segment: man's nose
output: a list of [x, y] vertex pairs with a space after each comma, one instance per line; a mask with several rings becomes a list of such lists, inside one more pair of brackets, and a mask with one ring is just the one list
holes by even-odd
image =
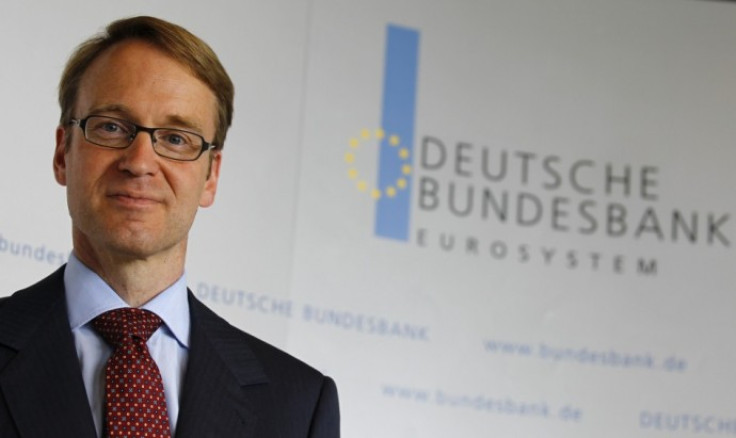
[[128, 172], [134, 175], [142, 175], [155, 173], [156, 169], [158, 168], [159, 158], [154, 149], [155, 138], [151, 132], [139, 130], [135, 133], [131, 143], [128, 147], [124, 149], [120, 161], [120, 169]]

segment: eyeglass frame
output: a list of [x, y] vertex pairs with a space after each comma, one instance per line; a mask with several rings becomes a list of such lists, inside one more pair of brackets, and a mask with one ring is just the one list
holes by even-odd
[[[154, 152], [160, 157], [176, 161], [185, 162], [195, 161], [201, 157], [204, 152], [211, 149], [216, 151], [217, 145], [206, 141], [203, 136], [195, 132], [176, 128], [159, 127], [153, 128], [139, 125], [129, 120], [120, 118], [97, 114], [90, 114], [81, 119], [71, 118], [69, 124], [79, 126], [86, 141], [97, 146], [112, 149], [128, 149], [140, 132], [145, 132], [149, 134]], [[90, 140], [87, 135], [86, 126], [87, 121], [94, 117], [100, 117], [122, 122], [132, 126], [135, 130], [130, 134], [128, 144], [123, 147], [117, 147], [100, 144]], [[181, 132], [199, 137], [202, 141], [202, 145], [200, 150], [196, 157], [191, 159], [183, 159], [175, 158], [163, 155], [156, 149], [157, 138], [153, 135], [160, 130], [167, 130], [177, 132]]]

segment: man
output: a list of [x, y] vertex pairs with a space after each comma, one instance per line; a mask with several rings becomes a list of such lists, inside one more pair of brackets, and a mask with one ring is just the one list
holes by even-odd
[[179, 26], [146, 16], [112, 22], [104, 34], [82, 44], [70, 58], [60, 84], [61, 121], [57, 131], [53, 165], [56, 181], [66, 187], [74, 250], [68, 264], [39, 283], [0, 301], [0, 438], [60, 437], [83, 438], [104, 436], [249, 437], [339, 437], [339, 418], [336, 388], [332, 380], [286, 354], [230, 326], [193, 297], [185, 286], [184, 269], [188, 233], [198, 208], [212, 205], [217, 187], [225, 137], [232, 118], [233, 85], [216, 56], [206, 44]]

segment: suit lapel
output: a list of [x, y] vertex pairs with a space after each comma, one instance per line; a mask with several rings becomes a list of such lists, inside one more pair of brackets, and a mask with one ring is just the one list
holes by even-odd
[[196, 300], [190, 292], [189, 296], [191, 319], [190, 349], [179, 412], [176, 433], [176, 438], [235, 437], [253, 436], [258, 424], [256, 409], [249, 400], [243, 388], [247, 386], [268, 384], [268, 380], [259, 362], [240, 337], [239, 332]]
[[7, 402], [10, 413], [22, 437], [32, 438], [64, 435], [84, 438], [97, 436], [86, 395], [65, 306], [62, 268], [37, 284], [19, 293], [0, 309], [0, 391]]

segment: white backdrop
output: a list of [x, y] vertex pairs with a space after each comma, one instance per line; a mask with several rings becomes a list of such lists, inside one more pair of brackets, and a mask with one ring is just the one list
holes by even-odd
[[346, 437], [631, 437], [736, 435], [733, 331], [734, 189], [736, 81], [736, 4], [692, 0], [426, 1], [213, 1], [183, 5], [179, 2], [38, 1], [4, 3], [0, 19], [4, 68], [0, 69], [0, 95], [6, 159], [0, 178], [0, 295], [7, 295], [59, 267], [71, 248], [63, 188], [54, 183], [50, 166], [57, 118], [56, 87], [63, 64], [74, 46], [115, 18], [137, 14], [155, 15], [181, 24], [211, 43], [236, 83], [236, 115], [226, 146], [220, 190], [214, 208], [201, 211], [193, 230], [187, 269], [191, 290], [232, 323], [283, 348], [337, 378]]

